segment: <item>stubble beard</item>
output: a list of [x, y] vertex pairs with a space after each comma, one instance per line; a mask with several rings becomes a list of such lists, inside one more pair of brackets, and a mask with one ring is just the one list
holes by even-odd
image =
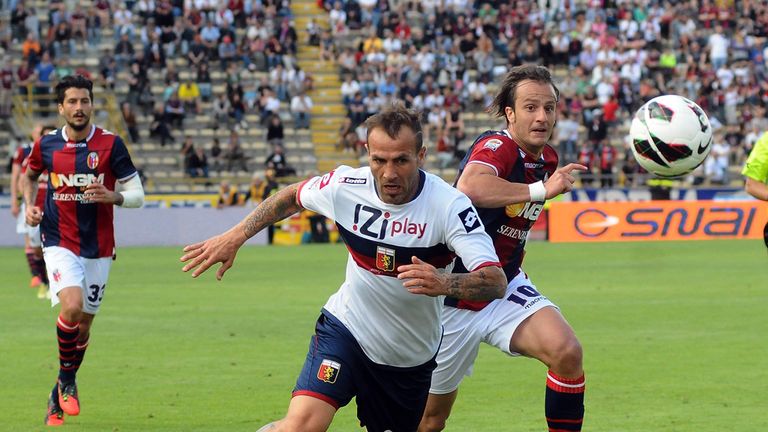
[[74, 123], [70, 121], [67, 121], [67, 126], [73, 130], [77, 132], [81, 132], [87, 128], [90, 124], [90, 117], [86, 115], [85, 120], [82, 124], [79, 125]]

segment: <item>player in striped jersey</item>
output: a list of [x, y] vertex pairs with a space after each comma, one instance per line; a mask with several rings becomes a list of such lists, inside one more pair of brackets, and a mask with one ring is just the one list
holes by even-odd
[[[461, 164], [456, 186], [471, 198], [488, 233], [493, 238], [495, 248], [509, 282], [504, 298], [490, 302], [477, 302], [447, 297], [443, 316], [444, 336], [432, 381], [429, 399], [419, 432], [442, 431], [456, 399], [459, 385], [464, 376], [470, 374], [481, 342], [485, 342], [512, 356], [522, 355], [538, 359], [548, 367], [546, 384], [545, 411], [549, 431], [581, 431], [584, 411], [584, 381], [581, 346], [572, 329], [555, 305], [540, 293], [521, 268], [527, 236], [543, 208], [545, 201], [573, 188], [572, 171], [587, 168], [573, 163], [557, 170], [558, 160], [555, 150], [547, 144], [554, 130], [559, 93], [547, 69], [541, 66], [525, 65], [512, 68], [506, 77], [492, 106], [498, 116], [506, 118], [507, 130], [485, 133], [476, 140]], [[458, 258], [454, 271], [466, 271]]]
[[[32, 226], [40, 225], [45, 260], [49, 279], [52, 304], [62, 303], [57, 325], [59, 360], [59, 374], [49, 399], [45, 423], [49, 425], [61, 425], [65, 414], [74, 416], [80, 413], [79, 398], [75, 379], [88, 345], [91, 325], [103, 298], [114, 253], [113, 206], [141, 207], [144, 195], [141, 182], [122, 139], [108, 131], [91, 124], [93, 94], [91, 81], [79, 75], [63, 77], [55, 87], [59, 113], [65, 119], [65, 126], [41, 137], [33, 146], [22, 182], [27, 223]], [[49, 175], [47, 195], [43, 209], [35, 203], [38, 176], [47, 171]], [[122, 183], [122, 192], [115, 192], [116, 182]]]
[[[32, 145], [18, 147], [13, 159], [10, 185], [11, 205], [11, 212], [17, 219], [17, 233], [25, 235], [25, 253], [32, 277], [30, 283], [30, 288], [38, 288], [37, 297], [44, 300], [49, 295], [48, 288], [48, 280], [45, 268], [39, 227], [32, 227], [27, 224], [25, 219], [25, 208], [20, 191], [20, 179], [25, 174], [28, 161], [28, 157], [34, 143], [42, 136], [54, 129], [56, 127], [37, 125], [32, 132]], [[36, 199], [36, 205], [41, 206], [44, 202], [47, 189], [47, 173], [43, 173], [40, 177], [38, 183], [38, 193]]]
[[[360, 422], [371, 432], [416, 430], [422, 415], [441, 337], [440, 319], [442, 298], [446, 295], [471, 300], [488, 300], [501, 297], [506, 282], [489, 238], [468, 198], [437, 177], [420, 170], [426, 150], [422, 145], [419, 115], [396, 105], [367, 119], [369, 167], [355, 169], [343, 166], [323, 176], [289, 186], [266, 200], [238, 225], [221, 235], [185, 248], [183, 271], [193, 270], [194, 278], [218, 262], [223, 263], [216, 274], [219, 280], [232, 265], [238, 249], [249, 238], [269, 225], [305, 208], [334, 219], [349, 251], [345, 282], [326, 303], [317, 322], [304, 367], [299, 377], [285, 418], [266, 426], [261, 430], [314, 432], [327, 430], [337, 410], [356, 398]], [[469, 272], [461, 274], [449, 273], [454, 254], [460, 256]]]

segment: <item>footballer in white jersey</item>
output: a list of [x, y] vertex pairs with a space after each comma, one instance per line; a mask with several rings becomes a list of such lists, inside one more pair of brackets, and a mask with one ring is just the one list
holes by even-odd
[[[438, 178], [421, 171], [426, 151], [422, 144], [419, 115], [399, 105], [383, 110], [366, 121], [370, 167], [355, 169], [344, 166], [322, 176], [289, 186], [267, 199], [239, 224], [223, 234], [184, 248], [184, 269], [196, 277], [216, 263], [223, 263], [216, 275], [220, 278], [233, 264], [237, 251], [246, 240], [271, 224], [305, 208], [334, 219], [349, 251], [345, 281], [337, 292], [326, 303], [319, 318], [285, 418], [266, 426], [260, 430], [314, 432], [327, 430], [337, 410], [356, 398], [359, 422], [370, 432], [415, 431], [423, 413], [442, 333], [441, 319], [442, 301], [446, 295], [469, 300], [489, 300], [503, 296], [506, 280], [491, 241], [468, 198]], [[465, 264], [470, 273], [452, 274], [449, 267], [457, 254]]]
[[[489, 236], [480, 234], [485, 230], [469, 199], [436, 176], [420, 171], [420, 188], [412, 202], [400, 205], [384, 203], [377, 194], [369, 167], [356, 169], [343, 166], [323, 176], [311, 179], [300, 187], [298, 194], [300, 206], [334, 219], [339, 232], [349, 251], [345, 281], [325, 305], [325, 309], [341, 321], [355, 337], [368, 357], [376, 363], [401, 367], [411, 367], [425, 363], [437, 354], [442, 328], [434, 324], [440, 321], [442, 297], [415, 296], [403, 288], [403, 283], [397, 277], [399, 265], [411, 263], [411, 257], [415, 256], [439, 269], [449, 269], [455, 254], [459, 254], [465, 263], [468, 258], [470, 271], [488, 265], [499, 265]], [[437, 212], [435, 201], [441, 204]]]

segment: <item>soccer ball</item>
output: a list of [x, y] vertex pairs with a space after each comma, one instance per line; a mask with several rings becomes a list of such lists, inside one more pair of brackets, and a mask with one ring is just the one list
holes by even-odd
[[712, 145], [712, 129], [708, 117], [698, 105], [690, 100], [678, 95], [662, 95], [649, 101], [638, 109], [632, 121], [629, 133], [632, 140], [631, 147], [633, 155], [640, 165], [648, 171], [658, 176], [667, 178], [678, 177], [689, 173], [702, 163], [710, 152]]

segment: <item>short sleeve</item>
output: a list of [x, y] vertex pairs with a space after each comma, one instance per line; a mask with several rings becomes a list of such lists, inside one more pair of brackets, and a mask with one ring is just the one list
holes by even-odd
[[473, 147], [468, 163], [479, 163], [491, 167], [495, 172], [498, 177], [505, 178], [509, 175], [511, 170], [519, 156], [519, 151], [516, 145], [506, 137], [501, 137], [498, 135], [491, 135], [478, 141]]
[[118, 181], [124, 181], [135, 175], [137, 171], [131, 159], [127, 149], [123, 141], [119, 136], [115, 136], [115, 137], [111, 154], [111, 168]]
[[314, 177], [304, 182], [299, 186], [297, 200], [300, 206], [307, 209], [323, 215], [334, 220], [336, 219], [334, 201], [335, 187], [337, 184], [337, 178], [342, 167], [340, 167], [321, 176]]
[[41, 146], [42, 137], [36, 140], [33, 144], [27, 160], [27, 169], [36, 172], [41, 172], [45, 171], [42, 155]]
[[768, 183], [768, 133], [766, 133], [757, 141], [746, 162], [742, 172], [743, 175], [763, 183]]
[[17, 165], [22, 165], [25, 156], [24, 153], [24, 147], [19, 146], [16, 150], [13, 156], [12, 160], [12, 164]]
[[451, 203], [446, 214], [446, 243], [461, 259], [467, 269], [473, 271], [479, 268], [491, 265], [499, 266], [499, 260], [490, 237], [486, 232], [478, 214], [468, 198], [463, 194]]

